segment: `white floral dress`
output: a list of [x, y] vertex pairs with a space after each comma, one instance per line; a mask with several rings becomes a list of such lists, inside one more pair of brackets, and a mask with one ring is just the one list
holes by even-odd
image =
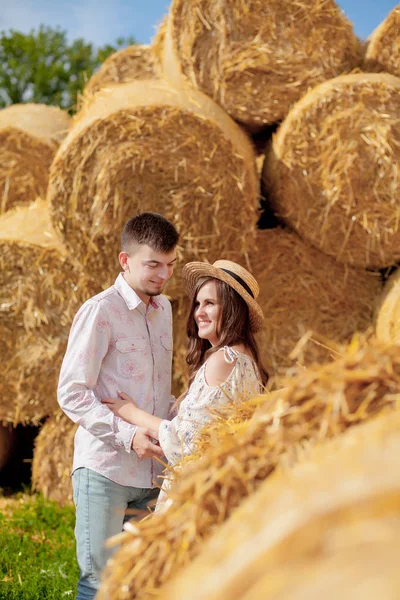
[[[250, 356], [226, 346], [222, 349], [226, 362], [235, 364], [227, 379], [221, 384], [217, 386], [208, 385], [205, 378], [205, 370], [207, 361], [200, 367], [185, 397], [180, 404], [178, 414], [170, 421], [163, 420], [159, 429], [159, 442], [170, 465], [177, 463], [183, 456], [192, 454], [195, 449], [196, 441], [202, 429], [212, 418], [212, 410], [235, 400], [242, 401], [253, 397], [260, 393], [261, 387], [258, 370], [254, 361]], [[165, 478], [157, 505], [157, 509], [165, 503], [168, 484], [168, 479]]]

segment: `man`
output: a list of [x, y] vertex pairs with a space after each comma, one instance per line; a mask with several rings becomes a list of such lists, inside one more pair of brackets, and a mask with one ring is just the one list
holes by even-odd
[[126, 509], [144, 509], [151, 498], [156, 498], [158, 491], [155, 483], [162, 470], [162, 465], [152, 457], [162, 457], [161, 448], [154, 444], [147, 430], [138, 428], [115, 416], [101, 401], [108, 397], [116, 397], [121, 391], [129, 394], [142, 409], [163, 419], [167, 418], [171, 397], [172, 330], [171, 304], [161, 293], [165, 284], [172, 274], [176, 260], [176, 248], [179, 236], [174, 226], [162, 216], [154, 213], [142, 213], [126, 223], [122, 235], [122, 250], [118, 257], [123, 271], [117, 278], [113, 286], [85, 302], [74, 319], [61, 371], [58, 392], [59, 404], [68, 417], [79, 424], [75, 440], [73, 471], [73, 490], [76, 509], [76, 528], [77, 556], [81, 574], [78, 586], [77, 600], [93, 599], [99, 586], [100, 573], [110, 555], [104, 544], [105, 540], [121, 531]]

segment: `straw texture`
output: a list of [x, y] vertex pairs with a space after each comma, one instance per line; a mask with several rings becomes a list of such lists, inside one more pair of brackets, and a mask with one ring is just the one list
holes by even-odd
[[[108, 565], [99, 598], [117, 599], [146, 598], [168, 580], [199, 553], [205, 540], [228, 518], [232, 511], [248, 496], [280, 465], [294, 463], [299, 455], [299, 444], [306, 442], [310, 445], [335, 436], [385, 410], [392, 410], [396, 407], [400, 386], [400, 347], [383, 345], [373, 341], [368, 344], [355, 339], [341, 358], [330, 364], [305, 371], [288, 383], [287, 387], [271, 396], [261, 397], [248, 404], [234, 404], [229, 415], [226, 411], [205, 433], [195, 458], [174, 469], [177, 480], [172, 486], [170, 497], [172, 503], [169, 507], [130, 527], [114, 541], [123, 544]], [[248, 420], [258, 403], [259, 407], [253, 418]]]
[[305, 96], [295, 105], [275, 135], [263, 169], [263, 180], [276, 212], [308, 241], [339, 260], [362, 267], [379, 268], [395, 263], [400, 257], [400, 209], [396, 192], [400, 183], [400, 79], [387, 74], [354, 74], [340, 77], [320, 85]]
[[31, 424], [36, 425], [56, 408], [56, 387], [62, 358], [66, 344], [69, 326], [76, 311], [84, 300], [92, 295], [96, 287], [92, 280], [81, 275], [80, 268], [68, 257], [51, 225], [46, 203], [39, 200], [30, 206], [17, 208], [0, 218], [0, 359], [2, 367], [2, 375], [0, 379], [0, 422]]
[[73, 458], [74, 438], [78, 426], [59, 409], [47, 419], [35, 441], [35, 446], [32, 467], [32, 485], [33, 489], [42, 493], [44, 497], [57, 502], [62, 505], [67, 504], [72, 504], [73, 499], [72, 494], [71, 474]]
[[67, 113], [56, 107], [29, 103], [27, 104], [16, 104], [4, 109], [0, 110], [0, 214], [16, 206], [27, 205], [35, 200], [37, 196], [44, 196], [46, 192], [49, 168], [56, 150], [60, 142], [65, 136], [70, 125], [70, 117]]
[[153, 56], [150, 46], [135, 44], [111, 54], [104, 62], [97, 73], [93, 75], [85, 87], [84, 96], [93, 94], [101, 89], [112, 85], [131, 82], [137, 80], [153, 79], [158, 77], [158, 72], [159, 68]]
[[164, 82], [143, 81], [117, 86], [98, 93], [61, 146], [51, 168], [48, 198], [52, 206], [52, 220], [67, 245], [91, 273], [107, 284], [115, 278], [122, 226], [129, 218], [144, 210], [156, 211], [171, 219], [181, 234], [185, 260], [206, 258], [214, 260], [222, 255], [233, 260], [243, 252], [254, 236], [257, 217], [258, 185], [253, 148], [247, 136], [221, 109], [204, 95], [194, 92], [187, 93], [174, 90]]
[[400, 344], [400, 271], [398, 268], [389, 278], [385, 284], [382, 294], [378, 301], [375, 316], [375, 328], [377, 337], [382, 341], [389, 343]]
[[217, 102], [235, 119], [253, 130], [258, 130], [283, 119], [292, 105], [311, 87], [360, 65], [362, 59], [361, 46], [354, 34], [350, 23], [333, 0], [304, 0], [294, 3], [289, 0], [231, 0], [172, 0], [164, 44], [163, 63], [164, 75], [177, 86], [190, 85], [206, 93]]
[[371, 422], [358, 426], [330, 441], [323, 443], [289, 471], [278, 472], [241, 505], [203, 548], [197, 559], [161, 593], [162, 599], [190, 598], [194, 600], [234, 600], [323, 598], [354, 598], [355, 589], [357, 598], [394, 598], [399, 596], [376, 593], [399, 585], [400, 579], [390, 555], [400, 550], [400, 479], [399, 475], [400, 413], [379, 416]]
[[190, 303], [187, 297], [182, 296], [172, 301], [173, 327], [173, 352], [172, 375], [172, 394], [177, 398], [188, 389], [189, 379], [188, 370], [188, 366], [186, 362], [187, 346], [188, 348], [186, 329], [187, 319], [190, 307]]
[[262, 356], [271, 375], [283, 372], [295, 363], [290, 355], [300, 340], [304, 342], [311, 337], [317, 341], [304, 344], [297, 354], [297, 361], [306, 365], [312, 362], [323, 362], [335, 354], [336, 346], [348, 341], [356, 331], [364, 331], [372, 325], [374, 308], [382, 287], [380, 275], [344, 265], [311, 246], [304, 243], [297, 234], [287, 229], [277, 228], [258, 231], [255, 246], [248, 254], [251, 271], [259, 283], [260, 291], [258, 300], [264, 312], [265, 322], [258, 339]]
[[364, 70], [377, 72], [384, 71], [400, 77], [400, 5], [397, 5], [390, 13], [387, 17], [375, 30], [370, 37], [368, 43], [364, 61]]

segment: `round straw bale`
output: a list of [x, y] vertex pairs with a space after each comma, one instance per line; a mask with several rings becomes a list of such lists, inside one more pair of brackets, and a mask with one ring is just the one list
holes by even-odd
[[165, 38], [167, 27], [167, 21], [168, 17], [166, 15], [159, 24], [157, 28], [156, 32], [151, 42], [151, 46], [150, 46], [153, 57], [154, 60], [159, 67], [161, 74], [162, 72], [162, 65], [164, 46]]
[[302, 241], [297, 234], [287, 229], [278, 228], [258, 231], [255, 246], [248, 256], [252, 271], [260, 286], [259, 302], [262, 307], [265, 318], [264, 326], [258, 337], [262, 357], [271, 375], [279, 373], [295, 363], [289, 356], [305, 333], [315, 338], [316, 342], [305, 343], [299, 358], [303, 364], [327, 361], [337, 344], [346, 343], [356, 331], [364, 331], [372, 325], [374, 307], [382, 286], [380, 274], [369, 272], [339, 263], [329, 256]]
[[240, 256], [254, 236], [257, 217], [258, 185], [253, 148], [246, 134], [215, 104], [203, 94], [175, 90], [163, 81], [141, 81], [109, 88], [96, 94], [60, 148], [51, 167], [48, 197], [52, 206], [52, 219], [69, 248], [92, 274], [114, 280], [122, 227], [129, 218], [145, 210], [159, 212], [173, 221], [181, 235], [185, 259], [204, 258], [214, 260], [222, 255], [227, 257]]
[[110, 55], [104, 62], [97, 73], [93, 75], [85, 87], [84, 96], [93, 94], [101, 89], [112, 85], [140, 80], [153, 79], [158, 77], [158, 73], [159, 67], [156, 62], [152, 53], [150, 46], [134, 44], [118, 51]]
[[400, 257], [400, 207], [397, 196], [400, 180], [400, 79], [386, 74], [354, 74], [342, 76], [322, 84], [310, 92], [295, 105], [275, 135], [263, 169], [263, 180], [276, 212], [306, 239], [338, 260], [363, 267], [379, 268], [395, 263]]
[[46, 421], [36, 438], [32, 467], [32, 485], [33, 489], [42, 493], [44, 497], [62, 504], [72, 504], [72, 496], [71, 473], [72, 468], [75, 432], [78, 426], [69, 419], [61, 410], [57, 410]]
[[67, 112], [55, 107], [38, 104], [16, 104], [0, 111], [0, 214], [15, 206], [28, 204], [35, 200], [37, 196], [45, 196], [48, 180], [48, 172], [58, 144], [65, 136], [70, 124], [70, 118]]
[[229, 516], [235, 508], [281, 465], [287, 467], [296, 463], [301, 455], [300, 446], [306, 444], [311, 447], [322, 440], [334, 437], [357, 424], [365, 421], [386, 410], [392, 412], [397, 408], [400, 389], [400, 347], [355, 339], [338, 360], [323, 366], [310, 368], [292, 379], [285, 388], [271, 395], [262, 396], [251, 403], [258, 407], [252, 419], [243, 408], [247, 403], [232, 403], [206, 430], [193, 458], [175, 466], [173, 472], [176, 479], [171, 486], [169, 502], [163, 509], [120, 534], [114, 542], [122, 545], [108, 565], [99, 598], [118, 599], [145, 598], [191, 561], [201, 550], [204, 542]]
[[190, 306], [188, 298], [183, 296], [172, 301], [173, 325], [173, 354], [172, 377], [172, 393], [177, 398], [188, 389], [188, 366], [186, 362], [186, 357], [188, 346], [188, 342], [186, 330], [186, 324]]
[[365, 55], [364, 64], [364, 70], [378, 72], [384, 71], [400, 77], [400, 5], [397, 5], [389, 14], [386, 18], [374, 31], [369, 39]]
[[[335, 439], [324, 443], [289, 471], [277, 472], [243, 503], [209, 541], [195, 561], [162, 591], [162, 599], [190, 598], [194, 600], [238, 599], [251, 600], [319, 598], [323, 595], [333, 599], [339, 597], [354, 598], [354, 591], [372, 584], [372, 590], [385, 589], [385, 582], [400, 585], [398, 570], [389, 559], [390, 569], [379, 570], [378, 565], [386, 563], [394, 549], [397, 557], [400, 549], [399, 535], [400, 531], [400, 412], [388, 415], [382, 415], [370, 422], [354, 428]], [[371, 598], [387, 598], [386, 594], [372, 594]]]
[[92, 281], [81, 275], [79, 267], [68, 257], [51, 225], [46, 203], [39, 200], [27, 207], [19, 207], [2, 216], [0, 221], [0, 359], [2, 366], [2, 376], [0, 380], [0, 422], [6, 422], [36, 425], [56, 408], [56, 388], [59, 370], [68, 335], [68, 328], [79, 305], [93, 293], [95, 287]]
[[389, 278], [385, 284], [383, 291], [377, 305], [375, 317], [375, 329], [377, 337], [382, 341], [389, 343], [400, 344], [400, 271], [398, 268]]
[[163, 58], [163, 71], [165, 76], [178, 86], [189, 84], [207, 94], [223, 107], [233, 118], [255, 131], [283, 119], [292, 105], [311, 87], [360, 65], [362, 59], [361, 46], [353, 31], [352, 26], [334, 1], [304, 0], [294, 3], [289, 0], [223, 0], [219, 2], [212, 0], [173, 0], [170, 10], [165, 38]]

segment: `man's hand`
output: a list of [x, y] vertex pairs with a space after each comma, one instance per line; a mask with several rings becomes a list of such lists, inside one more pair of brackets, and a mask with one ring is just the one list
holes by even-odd
[[151, 434], [149, 429], [141, 428], [139, 427], [137, 430], [132, 442], [132, 448], [136, 453], [139, 459], [145, 458], [162, 457], [164, 456], [163, 452], [159, 445], [155, 445], [152, 441]]

